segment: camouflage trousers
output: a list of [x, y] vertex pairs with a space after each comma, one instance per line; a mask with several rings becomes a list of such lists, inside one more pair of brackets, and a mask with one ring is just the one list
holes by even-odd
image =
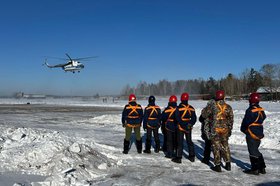
[[223, 158], [225, 162], [230, 162], [230, 151], [228, 143], [228, 138], [227, 136], [217, 135], [211, 140], [212, 144], [213, 151], [214, 157], [214, 165], [220, 165], [221, 163], [221, 158]]

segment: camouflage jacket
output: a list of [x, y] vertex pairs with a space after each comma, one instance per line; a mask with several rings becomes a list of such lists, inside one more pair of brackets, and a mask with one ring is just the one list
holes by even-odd
[[212, 139], [217, 135], [216, 130], [216, 128], [220, 128], [228, 130], [228, 134], [230, 137], [233, 124], [233, 111], [230, 105], [226, 104], [224, 100], [214, 101], [216, 100], [210, 100], [207, 104], [207, 106], [202, 110], [201, 115], [205, 120], [203, 121], [205, 122], [204, 127], [204, 133], [206, 134], [207, 138], [211, 140]]

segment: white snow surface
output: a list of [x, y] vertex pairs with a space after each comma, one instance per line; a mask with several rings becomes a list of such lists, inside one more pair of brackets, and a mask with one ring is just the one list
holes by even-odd
[[[240, 132], [240, 125], [248, 105], [247, 101], [229, 102], [234, 111], [234, 126], [232, 134], [229, 140], [232, 158], [232, 170], [227, 172], [224, 168], [222, 173], [213, 172], [210, 167], [200, 162], [202, 158], [204, 143], [200, 136], [200, 125], [199, 121], [195, 124], [192, 137], [195, 144], [196, 160], [193, 164], [187, 159], [183, 157], [182, 164], [176, 164], [165, 158], [163, 152], [147, 154], [137, 154], [134, 142], [127, 156], [122, 153], [123, 147], [124, 129], [121, 124], [121, 110], [127, 101], [113, 101], [109, 99], [105, 104], [102, 100], [77, 98], [73, 99], [42, 99], [42, 100], [14, 99], [0, 99], [0, 104], [8, 108], [13, 105], [24, 105], [28, 102], [32, 104], [49, 105], [49, 112], [19, 112], [17, 109], [14, 113], [1, 111], [0, 112], [0, 186], [12, 185], [53, 186], [75, 185], [79, 186], [98, 185], [153, 185], [157, 186], [166, 185], [280, 185], [280, 126], [280, 104], [275, 102], [262, 102], [261, 105], [266, 109], [267, 118], [264, 123], [265, 137], [262, 141], [260, 149], [264, 156], [267, 166], [267, 174], [256, 176], [243, 174], [242, 170], [250, 167], [249, 157], [244, 134]], [[52, 112], [51, 109], [62, 105], [71, 107], [78, 106], [86, 108], [83, 112]], [[207, 101], [193, 101], [188, 102], [195, 107], [197, 116], [199, 116], [202, 108], [206, 105]], [[112, 107], [119, 108], [119, 111], [100, 110], [96, 112], [87, 112], [87, 106], [96, 107]], [[156, 102], [160, 107], [165, 108], [168, 99], [162, 98]], [[148, 104], [146, 100], [139, 101], [143, 108]], [[143, 149], [145, 140], [145, 132], [141, 130], [143, 138]], [[188, 155], [187, 148], [185, 144], [184, 157]]]

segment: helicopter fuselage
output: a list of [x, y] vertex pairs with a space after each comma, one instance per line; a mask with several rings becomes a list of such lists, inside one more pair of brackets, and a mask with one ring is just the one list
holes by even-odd
[[74, 73], [75, 71], [79, 71], [78, 72], [84, 68], [84, 65], [81, 63], [77, 61], [73, 61], [73, 62], [69, 64], [62, 67], [62, 69], [66, 72], [68, 72], [69, 71]]

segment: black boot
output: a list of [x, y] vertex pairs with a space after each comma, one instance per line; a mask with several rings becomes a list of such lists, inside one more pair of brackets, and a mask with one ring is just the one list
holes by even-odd
[[196, 161], [195, 160], [195, 156], [189, 156], [188, 159], [192, 162]]
[[259, 175], [259, 170], [257, 169], [250, 169], [243, 171], [244, 173], [249, 174], [255, 175]]
[[172, 161], [176, 163], [182, 163], [181, 159], [183, 158], [177, 157], [174, 158], [172, 158]]
[[167, 142], [166, 136], [165, 134], [163, 144], [161, 149], [163, 152], [167, 152], [167, 145], [166, 140]]
[[264, 174], [266, 174], [266, 170], [265, 169], [266, 167], [263, 156], [260, 156], [259, 159], [259, 173]]
[[124, 138], [124, 147], [123, 154], [128, 154], [129, 149], [130, 141], [126, 141]]
[[138, 140], [136, 140], [136, 144], [137, 150], [138, 153], [142, 153], [142, 139]]
[[219, 165], [215, 165], [217, 166], [211, 167], [212, 170], [218, 172], [223, 172], [221, 170], [221, 166]]
[[200, 161], [203, 163], [207, 164], [208, 166], [209, 162], [209, 159], [205, 158], [204, 158]]
[[259, 163], [259, 158], [257, 157], [250, 156], [251, 167], [252, 168], [244, 171], [243, 172], [247, 174], [259, 175], [259, 165], [258, 167]]
[[225, 168], [227, 171], [231, 171], [231, 163], [230, 162], [226, 162]]
[[164, 152], [168, 151], [167, 150], [167, 148], [165, 144], [164, 143], [160, 150]]
[[151, 149], [151, 141], [150, 140], [146, 140], [145, 150], [142, 152], [147, 153], [151, 154], [149, 153], [151, 153], [150, 147]]
[[159, 153], [160, 147], [160, 141], [155, 141], [155, 148], [154, 152], [157, 153]]
[[171, 159], [172, 157], [172, 153], [168, 152], [167, 151], [165, 157]]

